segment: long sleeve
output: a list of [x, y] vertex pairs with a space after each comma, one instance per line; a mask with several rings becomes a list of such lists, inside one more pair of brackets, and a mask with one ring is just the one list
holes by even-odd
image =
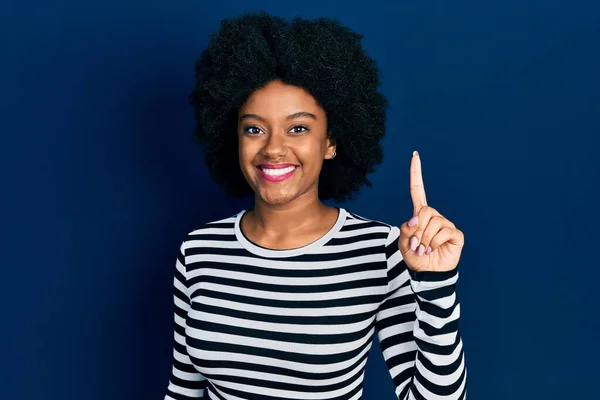
[[459, 323], [460, 307], [455, 290], [458, 277], [457, 270], [442, 272], [416, 272], [409, 269], [403, 259], [398, 247], [397, 242], [400, 232], [397, 227], [392, 227], [385, 246], [388, 277], [388, 292], [378, 311], [376, 322], [377, 331], [383, 355], [394, 383], [398, 400], [447, 400], [466, 399], [466, 369], [462, 342], [459, 332]]
[[176, 262], [176, 266], [174, 280], [174, 340], [172, 372], [164, 400], [179, 400], [202, 399], [207, 383], [206, 379], [196, 370], [191, 361], [188, 354], [186, 344], [186, 318], [190, 305], [190, 301], [187, 290], [186, 279], [185, 254], [185, 242], [182, 242]]

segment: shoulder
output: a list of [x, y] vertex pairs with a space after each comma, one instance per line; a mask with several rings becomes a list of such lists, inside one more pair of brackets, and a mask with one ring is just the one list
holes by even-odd
[[360, 215], [350, 210], [346, 209], [346, 213], [348, 221], [353, 221], [353, 223], [360, 224], [367, 224], [371, 226], [378, 226], [382, 227], [391, 228], [392, 226], [391, 224], [381, 221], [370, 218], [363, 215]]
[[383, 241], [383, 245], [387, 245], [399, 237], [399, 228], [389, 223], [363, 216], [348, 210], [345, 211], [347, 216], [344, 228], [347, 230], [360, 230], [370, 234], [374, 234]]
[[202, 241], [211, 241], [230, 240], [230, 238], [235, 236], [235, 224], [237, 219], [242, 215], [245, 210], [242, 210], [229, 216], [202, 223], [191, 231], [186, 234], [183, 241], [183, 248], [187, 247], [195, 242]]

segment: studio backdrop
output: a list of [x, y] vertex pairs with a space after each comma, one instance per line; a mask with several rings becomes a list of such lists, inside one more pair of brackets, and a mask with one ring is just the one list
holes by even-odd
[[[467, 362], [470, 400], [597, 399], [600, 347], [598, 230], [600, 101], [599, 4], [592, 1], [331, 1], [105, 1], [13, 2], [0, 10], [0, 73], [2, 158], [2, 348], [1, 399], [98, 400], [163, 399], [170, 372], [173, 335], [173, 276], [178, 247], [186, 233], [208, 221], [225, 217], [251, 206], [251, 201], [227, 199], [209, 177], [200, 150], [192, 140], [193, 114], [186, 97], [194, 84], [194, 63], [223, 18], [261, 9], [284, 18], [329, 16], [364, 34], [364, 47], [382, 70], [383, 92], [389, 100], [384, 162], [371, 178], [373, 185], [343, 207], [368, 218], [400, 224], [412, 215], [408, 186], [410, 157], [415, 148], [421, 154], [428, 201], [465, 232], [466, 242], [459, 268], [460, 324]], [[376, 341], [368, 362], [363, 399], [393, 400], [393, 386]]]

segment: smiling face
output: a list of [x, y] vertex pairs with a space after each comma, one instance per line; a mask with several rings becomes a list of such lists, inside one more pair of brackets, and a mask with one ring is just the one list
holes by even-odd
[[279, 81], [273, 81], [252, 93], [240, 108], [238, 115], [239, 161], [242, 172], [255, 194], [257, 201], [263, 201], [269, 204], [283, 204], [300, 198], [311, 199], [318, 197], [318, 181], [323, 161], [332, 157], [335, 148], [328, 137], [326, 113], [311, 95], [303, 88], [286, 84]]

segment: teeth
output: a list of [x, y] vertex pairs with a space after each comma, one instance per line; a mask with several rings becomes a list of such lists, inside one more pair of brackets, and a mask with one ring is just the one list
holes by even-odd
[[271, 169], [263, 168], [262, 171], [266, 174], [272, 176], [280, 176], [288, 173], [295, 169], [296, 168], [292, 166], [290, 167], [275, 169]]

